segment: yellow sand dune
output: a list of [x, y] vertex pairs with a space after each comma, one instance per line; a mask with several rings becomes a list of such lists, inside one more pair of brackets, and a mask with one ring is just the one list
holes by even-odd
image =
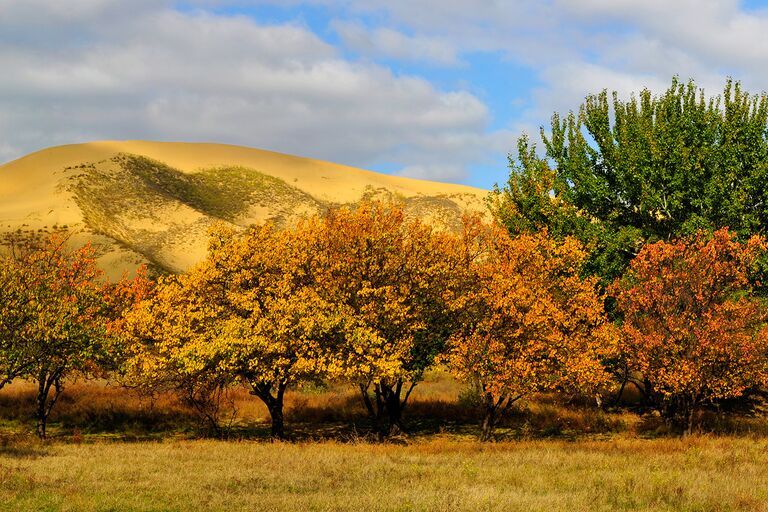
[[104, 141], [47, 148], [0, 166], [0, 231], [45, 230], [64, 226], [77, 232], [74, 242], [92, 241], [99, 247], [101, 265], [113, 276], [142, 262], [149, 262], [170, 271], [184, 270], [205, 256], [206, 230], [213, 222], [227, 222], [240, 227], [267, 220], [285, 224], [298, 216], [319, 212], [331, 205], [355, 203], [365, 197], [386, 196], [403, 200], [414, 215], [439, 223], [454, 224], [463, 209], [482, 210], [487, 191], [465, 186], [391, 176], [327, 162], [238, 146], [218, 144], [133, 141]]

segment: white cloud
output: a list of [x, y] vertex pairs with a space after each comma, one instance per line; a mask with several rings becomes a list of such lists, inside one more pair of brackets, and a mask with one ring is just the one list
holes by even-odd
[[511, 59], [531, 67], [541, 83], [537, 97], [542, 101], [553, 101], [548, 105], [532, 105], [531, 111], [550, 111], [568, 100], [570, 108], [576, 108], [586, 94], [630, 82], [637, 89], [647, 86], [666, 88], [672, 75], [678, 74], [683, 79], [694, 78], [710, 92], [719, 93], [726, 75], [732, 75], [756, 92], [766, 89], [768, 81], [768, 9], [746, 10], [739, 0], [523, 0], [512, 2], [493, 0], [304, 0], [348, 12], [367, 15], [387, 26], [409, 31], [413, 37], [453, 41], [459, 59], [477, 51], [502, 51]]
[[[693, 78], [710, 93], [719, 92], [726, 74], [742, 80], [747, 88], [758, 93], [768, 82], [768, 10], [748, 11], [736, 0], [522, 0], [513, 2], [489, 0], [187, 0], [200, 11], [175, 12], [173, 0], [0, 0], [0, 66], [7, 71], [0, 83], [0, 157], [60, 142], [98, 138], [141, 138], [207, 140], [240, 143], [360, 165], [400, 163], [404, 174], [439, 179], [462, 179], [470, 165], [481, 165], [490, 152], [503, 153], [514, 149], [514, 135], [523, 129], [535, 135], [537, 126], [547, 124], [551, 111], [576, 109], [586, 95], [608, 87], [625, 95], [647, 86], [656, 91], [665, 90], [673, 74]], [[531, 69], [534, 84], [530, 103], [503, 131], [488, 131], [491, 114], [480, 98], [460, 89], [445, 91], [418, 77], [398, 75], [375, 63], [380, 57], [433, 66], [461, 66], [472, 61], [472, 53], [492, 51]], [[208, 7], [311, 4], [325, 5], [343, 45], [367, 60], [352, 62], [302, 24], [261, 25], [249, 17], [210, 14]]]
[[[114, 16], [126, 3], [113, 0], [80, 0], [72, 6], [80, 15], [69, 16], [51, 2], [33, 0], [36, 6], [17, 0], [3, 6], [4, 17], [0, 21], [0, 67], [9, 71], [0, 83], [0, 138], [4, 145], [0, 156], [9, 157], [53, 144], [98, 139], [144, 138], [166, 140], [217, 141], [254, 146], [362, 166], [395, 161], [405, 168], [429, 162], [431, 178], [459, 180], [465, 177], [467, 167], [483, 149], [489, 118], [487, 107], [476, 97], [464, 91], [441, 91], [421, 78], [395, 75], [386, 68], [373, 64], [348, 61], [304, 26], [291, 24], [263, 26], [249, 17], [216, 15], [202, 11], [181, 13], [166, 7], [167, 2], [143, 2], [132, 16]], [[10, 29], [30, 14], [36, 8], [39, 26], [47, 19], [56, 28], [45, 44], [13, 36]]]
[[381, 28], [369, 29], [358, 23], [337, 21], [333, 24], [334, 28], [340, 35], [346, 46], [359, 53], [380, 57], [385, 57], [408, 61], [429, 63], [444, 66], [454, 66], [459, 63], [454, 46], [446, 40], [441, 38], [417, 36], [410, 36], [389, 28]]

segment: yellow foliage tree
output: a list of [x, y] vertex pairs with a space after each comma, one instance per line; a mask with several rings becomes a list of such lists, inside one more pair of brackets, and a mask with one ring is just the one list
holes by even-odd
[[432, 227], [406, 216], [402, 205], [379, 202], [366, 202], [354, 208], [343, 208], [332, 210], [322, 218], [306, 223], [317, 235], [318, 245], [317, 256], [322, 259], [318, 276], [319, 292], [326, 301], [345, 313], [364, 336], [352, 332], [339, 347], [340, 375], [359, 385], [365, 405], [385, 435], [400, 429], [402, 412], [414, 387], [444, 347], [453, 326], [448, 304], [451, 294], [455, 289], [455, 267], [446, 256], [446, 247], [451, 237], [434, 231]]
[[126, 331], [133, 342], [133, 356], [126, 366], [128, 376], [152, 385], [171, 385], [186, 392], [192, 402], [204, 406], [213, 391], [239, 381], [247, 384], [253, 393], [265, 403], [271, 416], [271, 436], [284, 439], [283, 398], [289, 384], [305, 379], [331, 375], [342, 366], [335, 360], [340, 351], [334, 346], [351, 336], [364, 346], [368, 343], [366, 331], [355, 326], [348, 315], [319, 296], [317, 284], [317, 248], [314, 233], [305, 227], [282, 231], [265, 224], [240, 233], [221, 227], [212, 231], [207, 259], [186, 274], [161, 280], [154, 296], [132, 311], [126, 322]]

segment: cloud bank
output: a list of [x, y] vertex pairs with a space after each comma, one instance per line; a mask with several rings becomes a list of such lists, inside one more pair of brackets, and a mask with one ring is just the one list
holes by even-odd
[[[586, 95], [608, 87], [626, 95], [647, 86], [658, 91], [667, 87], [672, 75], [695, 79], [711, 93], [718, 93], [727, 75], [741, 80], [750, 91], [761, 92], [768, 82], [768, 12], [734, 0], [563, 0], [502, 2], [491, 0], [194, 0], [183, 2], [166, 0], [3, 0], [0, 4], [0, 65], [5, 72], [0, 84], [0, 161], [50, 145], [91, 140], [128, 138], [224, 142], [265, 148], [424, 178], [491, 185], [472, 173], [487, 164], [501, 162], [520, 131], [536, 132], [553, 111], [575, 109]], [[504, 97], [504, 86], [475, 71], [477, 57], [495, 54], [503, 79], [526, 90], [524, 103], [500, 119], [493, 107], [521, 100]], [[320, 13], [321, 21], [304, 22], [306, 8]], [[263, 15], [263, 9], [280, 9], [282, 19]]]

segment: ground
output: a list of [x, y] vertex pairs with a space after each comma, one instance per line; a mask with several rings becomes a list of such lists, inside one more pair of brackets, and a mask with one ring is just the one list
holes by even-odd
[[56, 444], [43, 447], [6, 449], [0, 455], [0, 510], [119, 510], [124, 511], [173, 510], [183, 511], [246, 510], [483, 510], [528, 511], [692, 510], [709, 511], [768, 509], [768, 444], [763, 440], [699, 437], [692, 439], [651, 440], [633, 439], [564, 442], [555, 440], [506, 442], [487, 445], [441, 438], [419, 441], [406, 446], [326, 442], [277, 443], [198, 440], [130, 443]]
[[763, 418], [704, 418], [703, 432], [684, 439], [665, 433], [654, 415], [641, 415], [625, 410], [599, 412], [590, 403], [545, 396], [534, 398], [515, 411], [500, 431], [497, 443], [476, 443], [476, 417], [466, 390], [443, 375], [434, 374], [420, 387], [408, 412], [409, 435], [384, 443], [372, 442], [360, 403], [350, 387], [307, 386], [289, 393], [287, 414], [294, 442], [269, 443], [263, 408], [242, 390], [235, 393], [232, 400], [238, 411], [228, 440], [205, 439], [191, 412], [165, 395], [150, 401], [101, 382], [71, 385], [52, 421], [53, 439], [43, 443], [30, 436], [30, 385], [18, 382], [0, 393], [0, 511], [80, 510], [95, 511], [379, 510], [498, 510], [513, 511], [688, 510], [693, 511], [768, 510], [768, 439]]

